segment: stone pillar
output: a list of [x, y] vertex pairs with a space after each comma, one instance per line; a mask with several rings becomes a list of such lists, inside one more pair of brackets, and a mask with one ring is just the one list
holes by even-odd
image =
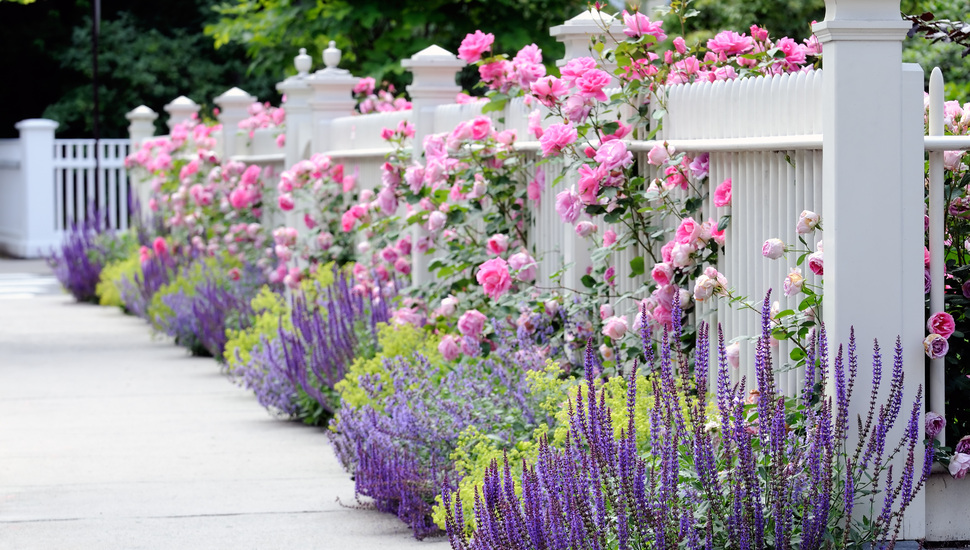
[[[412, 99], [412, 116], [411, 121], [415, 126], [415, 131], [413, 151], [416, 161], [423, 153], [423, 141], [426, 136], [435, 132], [434, 123], [435, 110], [438, 106], [453, 103], [461, 88], [456, 83], [456, 75], [467, 64], [450, 52], [436, 45], [432, 45], [415, 54], [409, 59], [402, 60], [401, 64], [413, 74], [413, 82], [406, 88]], [[429, 235], [422, 226], [416, 226], [412, 234], [413, 243], [412, 254], [412, 283], [418, 285], [430, 280], [428, 265], [433, 257], [419, 251], [417, 243]]]
[[313, 96], [309, 103], [312, 113], [313, 134], [312, 141], [312, 152], [325, 152], [336, 147], [331, 141], [329, 133], [330, 123], [335, 118], [352, 115], [356, 103], [352, 96], [353, 90], [360, 79], [354, 76], [347, 70], [338, 68], [341, 57], [341, 51], [335, 47], [335, 42], [331, 41], [328, 48], [323, 51], [323, 57], [325, 68], [317, 71], [308, 78], [309, 83], [313, 90]]
[[240, 133], [238, 126], [241, 121], [249, 117], [248, 109], [251, 104], [257, 101], [256, 97], [237, 87], [233, 87], [213, 100], [220, 108], [218, 119], [222, 127], [222, 158], [227, 161], [234, 155], [241, 153], [244, 149], [247, 136]]
[[21, 180], [23, 201], [21, 207], [25, 213], [19, 241], [11, 251], [16, 255], [28, 258], [37, 258], [46, 256], [60, 241], [55, 224], [55, 187], [53, 163], [55, 130], [59, 125], [56, 121], [44, 119], [27, 119], [14, 125], [19, 131], [21, 151]]
[[312, 139], [312, 113], [310, 107], [310, 100], [313, 94], [313, 90], [309, 83], [309, 73], [312, 63], [312, 58], [306, 54], [306, 49], [301, 47], [299, 55], [294, 58], [294, 65], [299, 73], [277, 84], [276, 89], [286, 98], [283, 106], [286, 112], [285, 147], [285, 167], [288, 168], [308, 156], [308, 147]]
[[175, 125], [189, 120], [198, 114], [200, 106], [189, 98], [183, 95], [178, 97], [168, 104], [164, 106], [164, 110], [169, 114], [169, 118], [167, 124], [170, 132]]
[[[565, 56], [557, 62], [557, 66], [562, 67], [572, 59], [583, 57], [592, 57], [599, 60], [597, 55], [589, 49], [592, 37], [605, 35], [605, 29], [609, 28], [614, 35], [620, 33], [621, 21], [606, 13], [591, 9], [568, 20], [561, 25], [550, 28], [550, 34], [565, 45]], [[583, 288], [581, 280], [591, 262], [589, 255], [589, 243], [583, 238], [577, 235], [572, 224], [556, 224], [563, 232], [561, 238], [563, 263], [573, 265], [564, 275], [563, 282], [566, 287], [577, 289]], [[555, 194], [562, 190], [578, 184], [578, 174], [574, 172], [565, 174], [557, 189], [548, 191], [547, 200], [554, 200]], [[611, 74], [616, 65], [604, 64], [605, 70]]]
[[[855, 328], [861, 366], [848, 418], [866, 417], [873, 338], [878, 340], [883, 354], [884, 374], [890, 372], [895, 339], [900, 336], [903, 346], [906, 383], [902, 415], [907, 416], [918, 386], [924, 383], [924, 358], [921, 343], [924, 333], [923, 254], [923, 129], [922, 70], [916, 65], [903, 65], [901, 58], [902, 41], [911, 25], [900, 18], [900, 1], [826, 0], [826, 18], [813, 28], [823, 47], [823, 216], [825, 265], [823, 317], [829, 337], [829, 349], [835, 351], [838, 343], [848, 341], [850, 326]], [[925, 532], [925, 493], [918, 494], [911, 503], [902, 526], [901, 540], [922, 539]], [[902, 435], [908, 420], [902, 417], [887, 438], [887, 448], [893, 448]], [[894, 463], [894, 478], [899, 480], [905, 460]], [[885, 397], [890, 375], [883, 374], [882, 390]], [[923, 457], [917, 454], [917, 476]]]

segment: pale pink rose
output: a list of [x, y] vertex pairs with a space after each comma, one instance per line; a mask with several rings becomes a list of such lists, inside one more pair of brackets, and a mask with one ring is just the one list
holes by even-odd
[[925, 354], [932, 359], [936, 359], [944, 357], [948, 351], [948, 343], [946, 338], [938, 334], [933, 333], [928, 335], [923, 341]]
[[949, 473], [956, 479], [963, 479], [970, 470], [970, 454], [960, 453], [955, 453], [951, 458], [949, 464]]
[[497, 133], [496, 136], [496, 140], [500, 143], [506, 146], [512, 146], [517, 138], [517, 131], [514, 129], [508, 129]]
[[517, 272], [516, 277], [519, 281], [526, 282], [530, 282], [536, 278], [537, 270], [537, 264], [534, 258], [527, 253], [523, 252], [518, 252], [509, 257], [508, 263], [511, 270]]
[[799, 234], [806, 234], [814, 231], [817, 227], [820, 221], [819, 215], [811, 211], [805, 210], [800, 213], [796, 228], [796, 232]]
[[957, 171], [960, 169], [962, 158], [966, 151], [944, 151], [943, 155], [944, 161], [944, 168], [951, 171]]
[[661, 42], [668, 37], [662, 29], [662, 21], [651, 22], [647, 16], [637, 11], [631, 14], [624, 10], [623, 13], [623, 20], [626, 27], [623, 32], [629, 37], [634, 38], [639, 38], [645, 35], [650, 35], [655, 37], [657, 42]]
[[784, 282], [784, 293], [786, 297], [801, 292], [804, 282], [800, 268], [794, 267], [796, 268], [791, 268], [791, 270]]
[[502, 254], [508, 249], [509, 239], [507, 235], [501, 234], [496, 234], [487, 239], [486, 248], [491, 254], [498, 255]]
[[932, 411], [926, 413], [924, 422], [925, 430], [925, 434], [927, 438], [932, 439], [934, 438], [942, 431], [946, 424], [945, 418], [941, 415]]
[[939, 312], [932, 315], [927, 322], [927, 329], [930, 333], [937, 334], [947, 339], [952, 335], [955, 330], [955, 322], [951, 314], [944, 312]]
[[651, 275], [655, 282], [662, 286], [670, 285], [673, 274], [673, 267], [669, 264], [665, 262], [661, 262], [654, 265], [651, 272]]
[[474, 338], [478, 338], [481, 334], [486, 321], [486, 316], [477, 310], [473, 309], [467, 311], [459, 317], [457, 327], [460, 333], [464, 336]]
[[438, 346], [438, 351], [446, 361], [454, 361], [460, 356], [460, 347], [455, 336], [451, 335], [447, 335], [441, 340]]
[[709, 170], [710, 157], [709, 153], [702, 153], [702, 154], [691, 160], [688, 166], [693, 176], [698, 180], [706, 178], [708, 176]]
[[737, 342], [733, 342], [726, 346], [726, 357], [729, 364], [734, 368], [738, 368], [740, 363], [740, 344]]
[[599, 347], [599, 351], [604, 360], [608, 361], [612, 360], [615, 356], [614, 350], [605, 344], [603, 344]]
[[483, 53], [490, 50], [494, 40], [494, 35], [490, 33], [486, 34], [476, 29], [475, 33], [466, 35], [461, 44], [458, 51], [458, 58], [470, 63], [474, 63], [480, 60]]
[[587, 71], [580, 77], [576, 79], [575, 84], [581, 95], [586, 98], [595, 99], [602, 102], [609, 101], [603, 89], [611, 83], [611, 76], [606, 72], [599, 69], [592, 69]]
[[776, 41], [775, 46], [785, 54], [785, 64], [790, 70], [795, 70], [801, 65], [805, 63], [807, 50], [805, 46], [796, 42], [792, 38], [785, 37]]
[[440, 306], [438, 309], [438, 313], [443, 316], [449, 316], [453, 315], [456, 311], [459, 303], [458, 299], [454, 295], [450, 295], [442, 300]]
[[386, 215], [391, 215], [398, 209], [398, 199], [393, 189], [389, 187], [385, 187], [377, 194], [376, 203], [381, 212]]
[[486, 295], [496, 300], [509, 290], [512, 282], [507, 263], [503, 258], [493, 258], [483, 263], [479, 268], [476, 278]]
[[625, 142], [618, 140], [612, 140], [604, 143], [600, 146], [595, 155], [594, 160], [602, 165], [606, 171], [612, 171], [623, 168], [629, 167], [633, 162], [633, 158], [632, 153], [628, 151]]
[[374, 191], [370, 189], [365, 189], [360, 192], [359, 197], [361, 203], [364, 203], [372, 201], [375, 195]]
[[730, 177], [721, 183], [716, 189], [714, 195], [714, 206], [719, 207], [730, 206], [732, 197], [732, 181]]
[[696, 247], [690, 243], [675, 243], [671, 253], [671, 262], [674, 267], [681, 268], [688, 267], [692, 262], [691, 255], [696, 251]]
[[672, 253], [673, 248], [677, 241], [671, 240], [663, 245], [661, 249], [661, 254], [663, 262], [667, 263], [671, 263]]
[[648, 163], [652, 165], [659, 166], [663, 165], [669, 158], [669, 154], [665, 146], [657, 144], [648, 152]]
[[582, 212], [583, 204], [580, 196], [576, 194], [574, 190], [565, 190], [557, 194], [556, 199], [556, 211], [560, 216], [564, 223], [572, 224], [576, 222]]
[[620, 339], [626, 334], [628, 327], [625, 317], [618, 316], [614, 316], [604, 320], [602, 334], [609, 337], [614, 341]]
[[817, 252], [810, 254], [807, 258], [808, 267], [815, 275], [822, 276], [824, 275], [824, 260], [822, 252]]
[[570, 124], [554, 124], [545, 130], [543, 134], [539, 139], [543, 156], [546, 157], [559, 154], [566, 147], [575, 142], [578, 136], [577, 129]]
[[556, 315], [559, 309], [559, 302], [553, 299], [549, 299], [551, 300], [547, 300], [543, 303], [543, 307], [546, 314], [552, 316]]
[[716, 287], [716, 280], [712, 279], [706, 275], [701, 274], [695, 281], [693, 296], [695, 301], [700, 302], [705, 300], [713, 295]]
[[427, 225], [428, 231], [435, 232], [441, 229], [445, 224], [447, 220], [447, 215], [439, 210], [435, 210], [429, 214]]
[[762, 252], [763, 256], [770, 259], [779, 259], [784, 255], [786, 246], [784, 242], [776, 238], [772, 238], [765, 241], [763, 245]]
[[617, 236], [616, 232], [611, 229], [607, 229], [604, 233], [603, 240], [603, 246], [606, 247], [610, 246], [616, 242]]
[[535, 109], [528, 115], [528, 131], [534, 135], [538, 139], [543, 135], [544, 131], [542, 125], [542, 118], [540, 109]]
[[658, 325], [667, 326], [672, 322], [672, 314], [671, 310], [663, 305], [657, 305], [651, 313], [653, 319]]
[[528, 181], [527, 188], [527, 195], [529, 199], [538, 203], [541, 199], [542, 188], [539, 182], [535, 179]]
[[591, 235], [597, 231], [598, 227], [593, 223], [589, 221], [582, 221], [576, 224], [575, 230], [578, 235], [582, 237], [587, 237]]
[[392, 315], [391, 322], [397, 325], [411, 325], [419, 327], [422, 325], [424, 319], [422, 314], [415, 307], [403, 307], [394, 311]]
[[586, 98], [579, 94], [575, 94], [566, 99], [562, 107], [563, 112], [569, 121], [576, 124], [582, 124], [587, 118], [592, 109], [593, 103], [592, 99]]
[[492, 122], [490, 118], [486, 116], [480, 116], [475, 118], [470, 122], [471, 136], [472, 140], [480, 141], [489, 136], [492, 130]]
[[605, 320], [610, 317], [614, 317], [614, 311], [613, 307], [609, 304], [602, 304], [599, 309], [600, 320]]

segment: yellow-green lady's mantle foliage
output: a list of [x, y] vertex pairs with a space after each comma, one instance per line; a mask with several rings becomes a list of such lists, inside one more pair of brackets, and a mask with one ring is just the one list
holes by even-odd
[[238, 267], [238, 262], [234, 262], [229, 258], [222, 259], [210, 257], [205, 257], [191, 262], [186, 270], [182, 271], [171, 281], [163, 285], [152, 297], [148, 310], [148, 318], [154, 329], [158, 331], [164, 331], [169, 319], [174, 317], [175, 313], [170, 305], [166, 303], [164, 299], [181, 291], [188, 297], [195, 295], [198, 287], [205, 277], [207, 271], [223, 272], [232, 267]]
[[124, 277], [132, 281], [135, 275], [141, 273], [141, 266], [137, 246], [131, 250], [126, 258], [106, 264], [100, 275], [100, 280], [96, 287], [96, 291], [100, 305], [124, 307], [120, 291], [117, 284]]
[[393, 391], [393, 387], [387, 387], [377, 399], [369, 397], [368, 392], [361, 387], [359, 380], [362, 375], [385, 374], [384, 360], [399, 357], [410, 357], [417, 352], [424, 355], [432, 365], [440, 365], [443, 360], [438, 350], [439, 338], [409, 324], [397, 325], [384, 324], [378, 328], [378, 347], [376, 355], [369, 357], [358, 357], [351, 366], [345, 378], [335, 386], [344, 405], [357, 408], [369, 403], [379, 411], [383, 410], [380, 399]]
[[[250, 303], [256, 318], [250, 327], [240, 330], [229, 330], [224, 356], [231, 374], [238, 365], [246, 365], [251, 361], [253, 352], [261, 350], [263, 337], [270, 340], [278, 339], [281, 319], [285, 329], [291, 329], [290, 308], [285, 295], [275, 292], [268, 286], [263, 286]], [[334, 279], [332, 263], [328, 264], [318, 269], [309, 277], [301, 281], [300, 289], [307, 297], [309, 301], [315, 301], [319, 291], [331, 285]]]
[[[552, 425], [542, 425], [534, 431], [532, 440], [520, 442], [510, 449], [495, 437], [472, 427], [462, 432], [456, 451], [451, 455], [459, 480], [458, 496], [463, 504], [466, 527], [474, 530], [474, 506], [476, 489], [482, 487], [488, 466], [494, 461], [502, 462], [507, 455], [518, 494], [521, 490], [521, 476], [523, 460], [530, 465], [536, 465], [540, 442], [544, 437], [553, 448], [564, 448], [568, 434], [570, 410], [576, 406], [578, 393], [586, 389], [581, 379], [574, 377], [562, 378], [561, 366], [549, 360], [545, 370], [528, 373], [530, 394], [541, 396], [541, 410], [556, 420]], [[653, 375], [637, 375], [637, 400], [634, 411], [638, 450], [646, 449], [649, 439], [649, 412], [654, 404]], [[628, 412], [626, 406], [628, 379], [614, 375], [599, 386], [605, 393], [605, 400], [612, 413], [612, 425], [616, 438], [628, 427]], [[445, 512], [440, 496], [437, 496], [433, 517], [435, 523], [444, 530]], [[707, 414], [711, 416], [716, 408], [713, 404]], [[687, 418], [685, 401], [683, 412]]]

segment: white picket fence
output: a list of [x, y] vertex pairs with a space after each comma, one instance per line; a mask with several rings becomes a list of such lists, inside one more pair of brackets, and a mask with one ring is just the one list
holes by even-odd
[[131, 212], [130, 189], [124, 162], [130, 146], [130, 139], [99, 139], [97, 164], [94, 155], [95, 143], [94, 139], [55, 139], [53, 165], [55, 177], [54, 229], [59, 232], [68, 229], [72, 222], [86, 220], [91, 215], [98, 214], [105, 227], [113, 229], [128, 229]]

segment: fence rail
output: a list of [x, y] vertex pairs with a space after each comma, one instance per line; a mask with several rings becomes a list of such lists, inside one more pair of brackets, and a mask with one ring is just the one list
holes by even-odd
[[131, 215], [130, 188], [124, 161], [130, 147], [128, 139], [105, 139], [99, 140], [96, 160], [94, 139], [56, 139], [54, 145], [53, 167], [55, 176], [55, 231], [65, 231], [72, 222], [85, 220], [98, 213], [106, 227], [114, 229], [128, 229]]

